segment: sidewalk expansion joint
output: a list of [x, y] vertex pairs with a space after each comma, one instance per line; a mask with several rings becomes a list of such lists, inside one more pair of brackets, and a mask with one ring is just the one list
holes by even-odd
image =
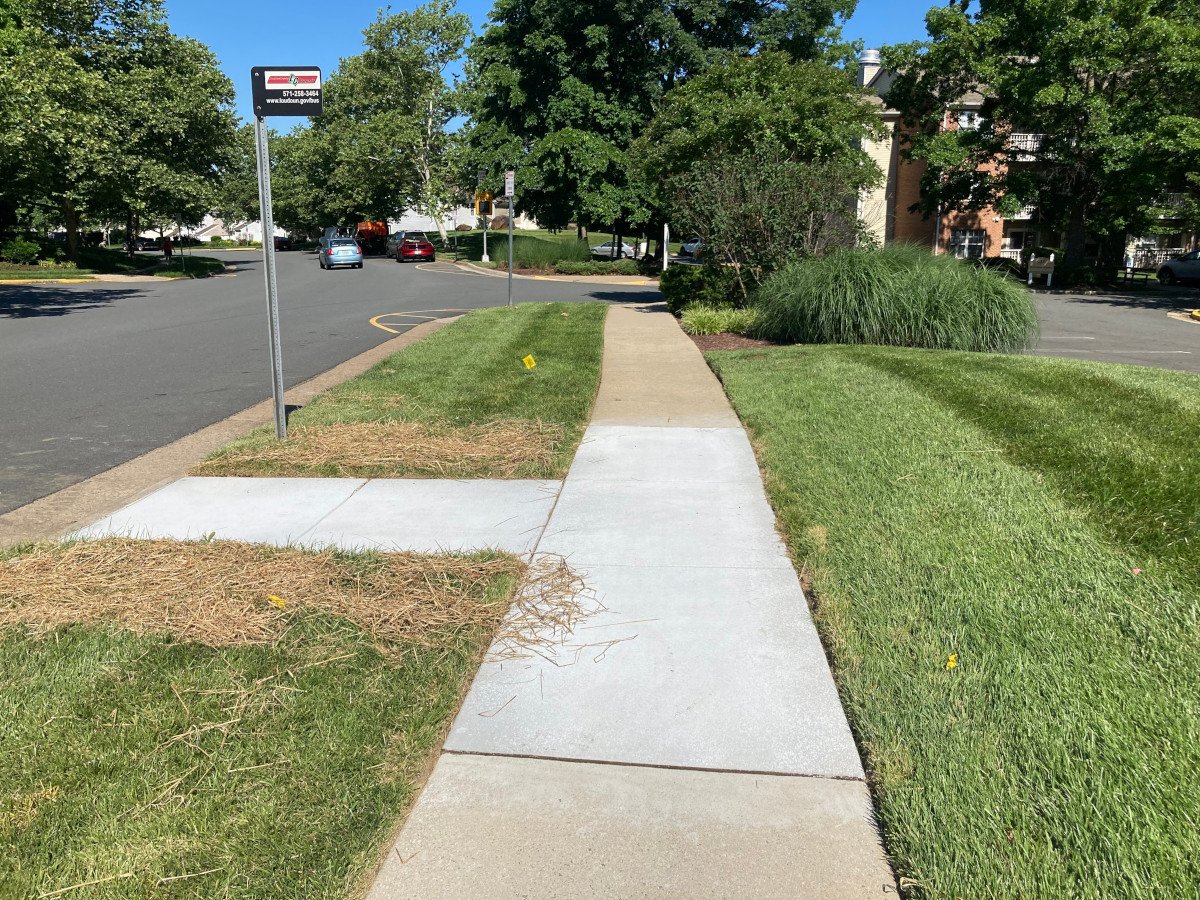
[[723, 774], [839, 781], [866, 784], [866, 779], [862, 777], [841, 775], [716, 767], [676, 765], [659, 763], [652, 763], [532, 754], [506, 753], [452, 749], [443, 747], [442, 753], [457, 756], [474, 756], [549, 761], [587, 765], [597, 765], [644, 769], [655, 769]]
[[541, 543], [552, 520], [563, 491], [566, 481], [566, 475], [558, 481], [558, 487], [555, 493], [554, 500], [539, 531], [538, 536], [528, 554], [528, 559], [531, 561], [536, 558]]
[[307, 529], [295, 538], [294, 543], [298, 543], [304, 539], [304, 537], [315, 531], [320, 525], [352, 499], [355, 495], [369, 484], [374, 479], [366, 478], [348, 495], [322, 516]]

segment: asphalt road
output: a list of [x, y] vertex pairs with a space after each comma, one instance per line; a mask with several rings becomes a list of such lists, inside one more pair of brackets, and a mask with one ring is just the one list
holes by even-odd
[[1135, 364], [1200, 373], [1200, 322], [1182, 321], [1169, 315], [1200, 308], [1200, 289], [1193, 287], [1163, 288], [1155, 284], [1114, 293], [1096, 294], [1038, 294], [1036, 301], [1041, 321], [1041, 338], [1034, 353], [1089, 360]]
[[[27, 286], [0, 285], [0, 514], [13, 509], [205, 427], [270, 396], [267, 317], [260, 254], [236, 251], [216, 254], [232, 262], [230, 275], [201, 280], [139, 283]], [[400, 265], [388, 259], [368, 259], [363, 270], [321, 271], [312, 253], [277, 254], [285, 383], [290, 387], [330, 368], [425, 320], [507, 302], [505, 278], [464, 273], [445, 265]], [[648, 300], [659, 297], [657, 289], [515, 279], [514, 301]]]

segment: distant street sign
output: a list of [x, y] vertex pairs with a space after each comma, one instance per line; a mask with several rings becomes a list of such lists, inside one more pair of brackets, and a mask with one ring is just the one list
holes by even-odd
[[282, 67], [252, 67], [252, 91], [255, 117], [294, 116], [313, 116], [322, 114], [322, 81], [320, 68], [308, 66]]
[[509, 198], [512, 198], [514, 194], [515, 182], [515, 173], [512, 169], [505, 172], [504, 195]]

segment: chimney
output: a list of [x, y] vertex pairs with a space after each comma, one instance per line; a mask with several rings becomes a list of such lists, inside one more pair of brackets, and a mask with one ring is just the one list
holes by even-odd
[[858, 86], [867, 86], [881, 69], [881, 59], [880, 52], [875, 49], [866, 49], [860, 54], [857, 81]]

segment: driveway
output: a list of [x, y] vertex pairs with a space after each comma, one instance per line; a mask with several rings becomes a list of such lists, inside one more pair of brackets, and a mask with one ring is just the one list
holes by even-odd
[[1189, 287], [1166, 288], [1150, 285], [1102, 294], [1037, 294], [1036, 301], [1041, 321], [1041, 338], [1034, 353], [1083, 359], [1135, 364], [1200, 373], [1200, 322], [1186, 321], [1170, 316], [1200, 307], [1200, 289]]

